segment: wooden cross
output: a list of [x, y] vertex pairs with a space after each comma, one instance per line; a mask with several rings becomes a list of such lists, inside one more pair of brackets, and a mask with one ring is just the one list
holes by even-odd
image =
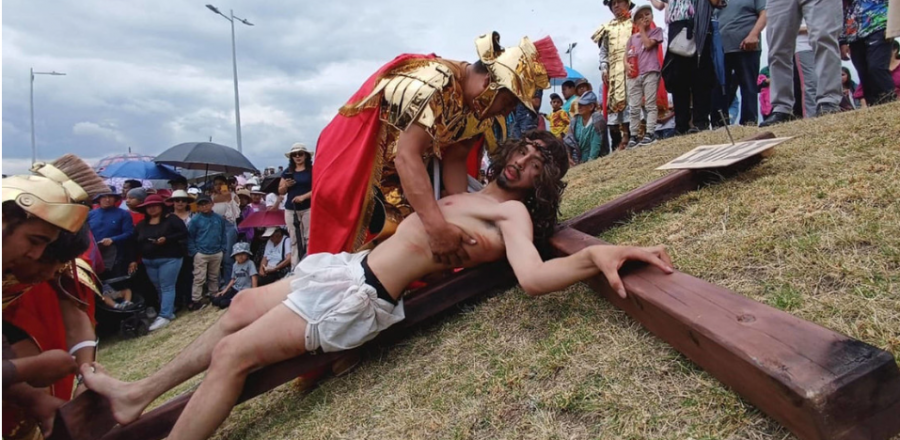
[[[680, 272], [668, 275], [648, 266], [624, 267], [622, 279], [628, 295], [624, 300], [611, 290], [602, 275], [585, 281], [589, 286], [644, 326], [803, 440], [882, 440], [900, 432], [900, 372], [890, 353]], [[670, 174], [564, 223], [550, 242], [557, 256], [569, 255], [591, 245], [604, 243], [593, 237], [644, 210], [651, 209], [671, 199], [754, 166], [763, 159], [759, 154], [725, 168], [710, 170], [682, 170]], [[105, 400], [89, 391], [63, 406], [58, 412], [52, 440], [156, 440], [166, 437], [192, 394], [186, 393], [141, 416], [135, 423], [117, 428]], [[392, 340], [408, 334], [408, 329], [466, 300], [515, 285], [516, 279], [506, 261], [476, 267], [430, 286], [405, 299], [406, 319], [378, 336], [379, 341]], [[287, 382], [301, 374], [326, 366], [346, 353], [303, 355], [250, 374], [238, 402], [243, 402]], [[745, 140], [773, 139], [772, 133], [763, 133]]]

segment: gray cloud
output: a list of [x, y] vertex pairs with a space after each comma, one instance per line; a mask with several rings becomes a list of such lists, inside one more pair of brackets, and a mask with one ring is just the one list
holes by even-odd
[[[71, 151], [91, 160], [131, 149], [142, 154], [156, 154], [177, 143], [210, 139], [229, 146], [236, 146], [229, 23], [204, 8], [206, 1], [138, 0], [123, 2], [71, 0], [48, 2], [9, 1], [3, 5], [3, 173], [23, 172], [30, 162], [30, 132], [28, 106], [28, 69], [66, 71], [65, 77], [38, 76], [35, 81], [35, 124], [39, 158], [49, 159]], [[564, 8], [550, 2], [516, 3], [475, 1], [443, 2], [372, 1], [293, 2], [285, 0], [260, 2], [208, 0], [224, 11], [234, 7], [235, 13], [252, 21], [256, 26], [236, 25], [244, 153], [259, 167], [281, 164], [283, 151], [298, 140], [314, 146], [319, 133], [346, 100], [374, 70], [400, 53], [434, 53], [451, 59], [474, 60], [473, 38], [489, 30], [499, 30], [506, 45], [514, 45], [523, 34], [538, 38], [549, 34], [563, 50], [568, 42], [578, 41], [573, 66], [597, 83], [597, 54], [588, 37], [596, 27], [612, 17], [599, 0], [578, 0], [566, 3]]]

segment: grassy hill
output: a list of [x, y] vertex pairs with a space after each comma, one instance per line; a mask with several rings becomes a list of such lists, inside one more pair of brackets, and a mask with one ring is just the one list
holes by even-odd
[[[285, 386], [236, 408], [217, 436], [223, 439], [319, 438], [578, 439], [786, 439], [794, 436], [583, 286], [579, 285], [535, 300], [516, 289], [498, 294], [423, 327], [398, 344], [370, 349], [361, 367], [345, 377], [329, 379], [307, 395]], [[726, 182], [687, 194], [601, 235], [604, 240], [620, 244], [667, 244], [678, 269], [900, 355], [900, 122], [900, 103], [875, 109], [785, 124], [774, 129], [778, 136], [796, 136], [760, 165]], [[724, 131], [715, 131], [669, 140], [571, 169], [562, 216], [570, 218], [664, 174], [652, 169], [697, 145], [727, 142]], [[144, 377], [168, 360], [222, 313], [210, 309], [181, 316], [166, 329], [142, 339], [104, 344], [100, 358], [113, 373], [128, 380]], [[735, 128], [735, 139], [753, 134], [757, 129]], [[199, 377], [165, 398], [197, 385]]]

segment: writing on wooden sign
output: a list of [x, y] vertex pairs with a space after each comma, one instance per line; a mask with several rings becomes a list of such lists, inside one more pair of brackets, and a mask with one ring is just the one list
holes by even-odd
[[716, 168], [728, 166], [769, 149], [792, 138], [787, 137], [770, 139], [739, 142], [734, 144], [727, 144], [707, 146], [700, 146], [657, 168], [657, 170], [678, 169], [691, 169]]

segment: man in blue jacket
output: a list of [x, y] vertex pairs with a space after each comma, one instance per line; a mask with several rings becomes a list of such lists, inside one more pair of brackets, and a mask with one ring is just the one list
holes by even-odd
[[132, 236], [133, 232], [133, 225], [131, 216], [128, 212], [117, 208], [121, 200], [121, 195], [111, 188], [109, 193], [98, 195], [95, 199], [99, 206], [90, 212], [87, 220], [91, 231], [102, 255], [105, 268], [103, 275], [116, 276], [122, 274], [123, 263], [130, 262], [126, 255], [128, 250], [125, 245]]
[[193, 216], [188, 226], [189, 235], [188, 248], [189, 254], [194, 260], [192, 299], [187, 308], [191, 311], [198, 310], [205, 306], [206, 302], [201, 302], [204, 281], [207, 282], [208, 292], [213, 293], [218, 292], [219, 287], [218, 280], [224, 251], [226, 247], [225, 219], [212, 211], [212, 201], [207, 195], [201, 195], [197, 200], [199, 215]]

